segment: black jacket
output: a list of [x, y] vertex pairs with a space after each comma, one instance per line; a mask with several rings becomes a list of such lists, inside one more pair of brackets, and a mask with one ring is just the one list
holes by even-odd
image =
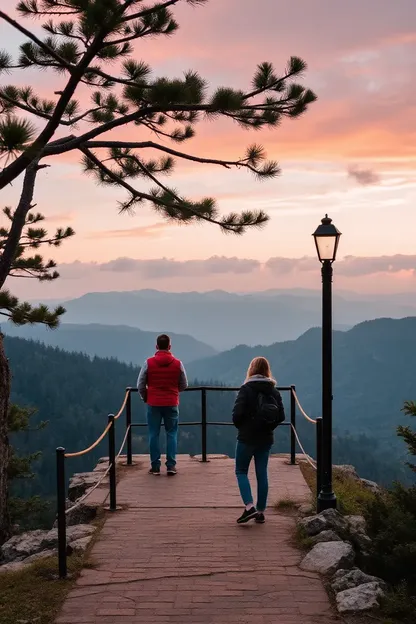
[[284, 417], [284, 408], [281, 396], [275, 385], [274, 381], [264, 377], [257, 376], [248, 380], [240, 389], [235, 402], [232, 415], [234, 424], [238, 430], [237, 439], [243, 442], [255, 446], [272, 445], [274, 441], [273, 431], [269, 429], [259, 430], [253, 421], [253, 416], [257, 407], [257, 403], [259, 392], [268, 395], [273, 395]]

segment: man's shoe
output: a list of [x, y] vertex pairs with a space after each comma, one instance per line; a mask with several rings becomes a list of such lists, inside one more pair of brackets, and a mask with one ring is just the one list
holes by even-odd
[[263, 512], [258, 512], [257, 516], [256, 517], [255, 522], [259, 524], [264, 524], [265, 522], [265, 517]]
[[170, 476], [175, 476], [177, 473], [177, 471], [175, 467], [172, 467], [167, 469], [167, 475]]
[[246, 508], [243, 513], [237, 520], [237, 524], [242, 524], [247, 522], [252, 519], [256, 518], [257, 514], [256, 508], [254, 507], [253, 507], [248, 510]]
[[160, 467], [155, 468], [151, 467], [149, 470], [149, 474], [155, 475], [156, 476], [160, 476]]

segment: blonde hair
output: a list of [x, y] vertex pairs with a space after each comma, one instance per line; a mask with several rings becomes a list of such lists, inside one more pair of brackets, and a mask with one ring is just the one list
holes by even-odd
[[272, 379], [272, 374], [270, 365], [267, 359], [263, 357], [259, 356], [260, 357], [256, 357], [251, 361], [247, 371], [246, 378], [246, 382], [251, 376], [260, 375]]

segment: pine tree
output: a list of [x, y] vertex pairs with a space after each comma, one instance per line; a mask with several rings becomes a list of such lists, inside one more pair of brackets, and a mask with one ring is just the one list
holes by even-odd
[[[9, 440], [9, 433], [27, 429], [30, 412], [9, 404], [10, 386], [10, 371], [3, 344], [3, 334], [0, 333], [0, 530], [0, 544], [9, 536], [11, 523], [8, 493], [10, 479], [27, 475], [32, 457], [19, 460], [10, 447]], [[42, 281], [51, 281], [58, 278], [59, 274], [56, 270], [56, 263], [52, 260], [45, 262], [42, 256], [36, 252], [42, 245], [56, 247], [75, 233], [71, 228], [58, 228], [53, 235], [49, 235], [46, 229], [38, 225], [45, 219], [40, 213], [28, 212], [19, 237], [14, 257], [9, 270], [9, 277], [35, 279]], [[42, 323], [53, 329], [58, 326], [60, 317], [66, 310], [60, 306], [53, 310], [44, 305], [33, 306], [26, 302], [21, 302], [6, 289], [0, 292], [0, 314], [17, 325]], [[13, 228], [15, 213], [11, 208], [5, 207], [3, 213], [10, 226], [0, 226], [0, 253], [4, 253], [4, 249], [10, 239]], [[20, 510], [24, 511], [25, 507], [20, 504]], [[36, 503], [32, 500], [29, 505]]]
[[[60, 155], [72, 151], [79, 155], [85, 172], [101, 184], [118, 188], [124, 195], [119, 204], [120, 211], [133, 211], [147, 203], [165, 218], [179, 223], [205, 222], [219, 226], [223, 231], [242, 234], [247, 228], [263, 226], [269, 218], [262, 210], [254, 210], [222, 215], [213, 197], [189, 198], [163, 180], [163, 176], [172, 173], [176, 162], [185, 160], [229, 169], [233, 168], [249, 170], [257, 179], [275, 178], [280, 172], [277, 161], [268, 160], [261, 145], [253, 143], [239, 159], [207, 158], [178, 148], [194, 136], [198, 122], [207, 118], [213, 120], [225, 118], [246, 129], [276, 128], [284, 118], [299, 118], [316, 99], [314, 93], [297, 82], [306, 69], [306, 63], [296, 56], [292, 57], [280, 74], [269, 61], [258, 64], [249, 88], [237, 89], [225, 86], [210, 92], [206, 80], [190, 69], [177, 79], [153, 76], [150, 65], [138, 58], [134, 44], [154, 36], [171, 36], [179, 28], [172, 11], [177, 4], [202, 5], [206, 0], [156, 0], [145, 6], [142, 0], [22, 0], [16, 3], [17, 20], [0, 8], [0, 18], [26, 39], [16, 60], [7, 50], [0, 52], [0, 73], [21, 74], [27, 67], [58, 74], [59, 79], [49, 98], [38, 96], [35, 85], [17, 86], [13, 83], [0, 87], [0, 154], [5, 165], [0, 172], [0, 190], [23, 174], [22, 188], [19, 202], [12, 214], [11, 226], [0, 254], [0, 289], [2, 289], [17, 257], [21, 235], [32, 207], [36, 181], [40, 171]], [[3, 455], [10, 382], [7, 361], [0, 343], [0, 509], [5, 489], [5, 475]], [[16, 319], [55, 323], [54, 313], [49, 318], [43, 306], [34, 309], [19, 303], [6, 291], [1, 291], [0, 306]], [[40, 37], [24, 25], [24, 18], [41, 18], [46, 36]], [[131, 140], [117, 140], [112, 131], [128, 127]], [[90, 95], [90, 104], [84, 105], [77, 97], [81, 89]], [[50, 268], [37, 266], [42, 270], [51, 275]], [[25, 269], [35, 271], [34, 265]]]
[[[414, 431], [408, 426], [404, 426], [400, 425], [397, 430], [398, 436], [402, 438], [405, 442], [408, 448], [408, 451], [411, 456], [416, 456], [416, 431]], [[409, 416], [416, 416], [416, 402], [411, 401], [407, 401], [404, 405], [403, 410], [404, 413]], [[411, 468], [412, 471], [416, 472], [416, 464], [407, 461], [407, 465]]]

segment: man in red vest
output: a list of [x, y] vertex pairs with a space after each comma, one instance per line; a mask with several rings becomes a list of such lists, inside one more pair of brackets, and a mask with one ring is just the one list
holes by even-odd
[[155, 475], [160, 475], [161, 458], [160, 453], [160, 431], [162, 420], [166, 431], [166, 461], [167, 473], [170, 477], [176, 474], [176, 459], [179, 412], [179, 393], [187, 388], [187, 376], [182, 362], [171, 354], [171, 345], [169, 336], [165, 334], [160, 334], [157, 339], [156, 352], [154, 356], [147, 359], [140, 372], [137, 383], [138, 390], [142, 398], [147, 405], [147, 413], [151, 466], [149, 473]]

